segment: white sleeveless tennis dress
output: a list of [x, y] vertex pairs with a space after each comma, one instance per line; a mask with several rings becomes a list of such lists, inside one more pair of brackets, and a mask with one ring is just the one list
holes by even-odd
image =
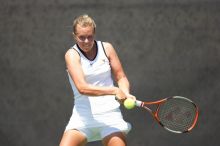
[[[87, 138], [87, 142], [101, 140], [106, 136], [112, 133], [121, 131], [127, 134], [131, 128], [131, 124], [124, 121], [119, 107], [120, 105], [115, 99], [115, 95], [95, 96], [89, 96], [80, 94], [75, 85], [69, 74], [68, 73], [70, 82], [74, 95], [74, 105], [71, 117], [67, 125], [65, 131], [69, 130], [74, 129], [81, 131]], [[87, 83], [98, 86], [114, 86], [111, 74], [111, 68], [102, 43], [101, 41], [95, 41], [97, 48], [97, 53], [95, 59], [91, 61], [91, 60], [87, 59], [81, 50], [78, 45], [75, 45], [71, 48], [74, 49], [79, 53], [82, 67]]]

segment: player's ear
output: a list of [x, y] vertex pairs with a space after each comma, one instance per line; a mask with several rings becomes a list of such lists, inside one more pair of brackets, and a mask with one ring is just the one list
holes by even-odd
[[75, 40], [76, 40], [76, 36], [74, 32], [72, 32], [73, 38]]

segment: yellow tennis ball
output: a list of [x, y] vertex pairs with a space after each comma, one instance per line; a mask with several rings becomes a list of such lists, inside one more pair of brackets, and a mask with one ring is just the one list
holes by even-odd
[[135, 106], [135, 101], [133, 99], [129, 98], [127, 98], [124, 102], [124, 107], [127, 109], [133, 109]]

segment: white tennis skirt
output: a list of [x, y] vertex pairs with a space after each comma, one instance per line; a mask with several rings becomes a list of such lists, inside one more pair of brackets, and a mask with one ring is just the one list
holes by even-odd
[[105, 137], [113, 133], [118, 132], [122, 132], [126, 134], [131, 130], [131, 126], [129, 122], [124, 121], [123, 117], [119, 108], [117, 108], [117, 109], [103, 113], [96, 114], [86, 113], [79, 114], [76, 110], [73, 110], [73, 113], [66, 127], [65, 131], [75, 129], [83, 133], [86, 137], [88, 142], [101, 140]]

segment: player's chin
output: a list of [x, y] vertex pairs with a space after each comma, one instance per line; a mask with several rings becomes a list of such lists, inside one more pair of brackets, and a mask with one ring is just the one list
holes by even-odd
[[84, 52], [88, 52], [91, 51], [91, 47], [89, 46], [83, 46], [83, 50]]
[[92, 47], [92, 45], [84, 45], [83, 48], [84, 51], [87, 52], [91, 51]]

